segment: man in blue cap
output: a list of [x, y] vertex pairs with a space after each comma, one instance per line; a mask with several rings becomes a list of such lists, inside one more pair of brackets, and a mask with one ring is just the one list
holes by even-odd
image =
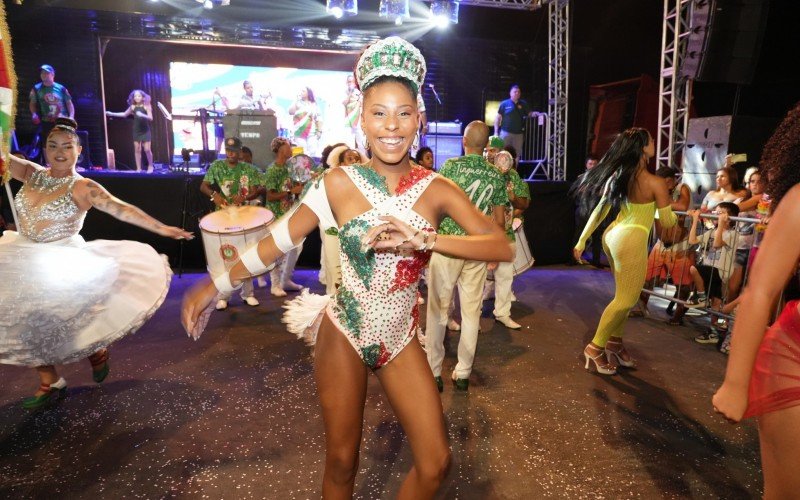
[[66, 87], [54, 81], [55, 71], [51, 65], [45, 64], [40, 67], [40, 76], [41, 82], [34, 85], [29, 94], [29, 108], [33, 123], [38, 126], [37, 133], [41, 141], [41, 154], [34, 159], [45, 161], [44, 152], [44, 142], [52, 129], [57, 118], [64, 116], [74, 119], [74, 108], [71, 96]]

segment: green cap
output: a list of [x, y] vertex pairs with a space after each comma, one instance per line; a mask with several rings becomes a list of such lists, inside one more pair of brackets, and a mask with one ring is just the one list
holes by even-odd
[[502, 149], [505, 145], [504, 141], [501, 137], [497, 136], [490, 136], [488, 140], [488, 143], [487, 147]]

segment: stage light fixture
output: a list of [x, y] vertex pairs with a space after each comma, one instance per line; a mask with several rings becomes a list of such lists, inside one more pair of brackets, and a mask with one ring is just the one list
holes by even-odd
[[326, 9], [327, 13], [331, 15], [337, 19], [341, 19], [344, 15], [351, 16], [358, 15], [358, 0], [327, 0]]
[[232, 0], [196, 0], [196, 2], [201, 4], [206, 9], [212, 9], [215, 7], [229, 6], [231, 1]]
[[458, 22], [459, 2], [455, 0], [432, 0], [430, 8], [430, 12], [431, 22], [440, 28], [445, 28], [450, 24], [457, 24]]
[[410, 18], [409, 9], [409, 0], [380, 0], [379, 9], [379, 16], [394, 20], [396, 25], [401, 25], [404, 18]]

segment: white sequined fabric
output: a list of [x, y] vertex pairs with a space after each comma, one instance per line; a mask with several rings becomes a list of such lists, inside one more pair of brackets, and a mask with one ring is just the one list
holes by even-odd
[[76, 174], [71, 176], [60, 178], [51, 177], [49, 170], [36, 170], [24, 185], [15, 198], [15, 205], [18, 213], [20, 225], [20, 234], [30, 240], [37, 242], [52, 242], [73, 236], [78, 234], [83, 225], [86, 212], [79, 209], [73, 200], [72, 192], [74, 183], [82, 177]]
[[158, 309], [166, 297], [172, 274], [165, 257], [158, 255], [152, 247], [138, 242], [98, 240], [86, 243], [77, 233], [85, 215], [72, 200], [71, 190], [78, 175], [65, 180], [48, 178], [46, 171], [36, 172], [15, 199], [19, 212], [22, 234], [6, 231], [0, 239], [0, 322], [0, 363], [34, 367], [72, 362], [86, 357], [141, 327]]

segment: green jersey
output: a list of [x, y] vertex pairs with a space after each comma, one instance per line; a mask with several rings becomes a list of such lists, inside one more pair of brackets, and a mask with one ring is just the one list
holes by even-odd
[[[523, 181], [515, 169], [511, 169], [506, 173], [507, 183], [516, 198], [531, 198], [529, 186], [528, 186], [527, 182]], [[511, 241], [515, 241], [515, 234], [513, 226], [513, 217], [514, 209], [509, 200], [509, 202], [506, 207], [506, 214], [505, 221], [506, 231], [507, 235]], [[522, 214], [519, 218], [524, 221]]]
[[[465, 156], [447, 160], [439, 171], [439, 174], [453, 181], [466, 192], [472, 203], [483, 213], [489, 215], [492, 211], [494, 206], [502, 206], [508, 204], [508, 199], [506, 191], [506, 181], [504, 175], [485, 160], [481, 155], [470, 154]], [[466, 235], [466, 231], [451, 218], [447, 217], [440, 224], [438, 233], [448, 235]]]
[[67, 103], [71, 101], [71, 96], [67, 88], [60, 84], [55, 83], [51, 86], [47, 86], [42, 83], [37, 83], [31, 90], [29, 94], [29, 100], [35, 104], [39, 115], [42, 121], [53, 122], [60, 116], [68, 116], [67, 107]]
[[261, 176], [257, 169], [248, 163], [240, 162], [233, 166], [229, 165], [225, 160], [216, 160], [209, 167], [205, 175], [203, 180], [209, 184], [216, 184], [219, 188], [221, 194], [226, 201], [230, 203], [236, 195], [240, 195], [247, 196], [252, 194], [254, 188], [260, 184]]
[[[267, 191], [289, 192], [292, 187], [292, 182], [290, 176], [288, 167], [285, 165], [279, 165], [273, 162], [267, 169], [263, 179], [263, 183]], [[274, 201], [268, 199], [269, 194], [268, 192], [266, 205], [274, 214], [277, 219], [284, 214], [291, 208], [293, 201], [292, 195], [282, 199]]]

